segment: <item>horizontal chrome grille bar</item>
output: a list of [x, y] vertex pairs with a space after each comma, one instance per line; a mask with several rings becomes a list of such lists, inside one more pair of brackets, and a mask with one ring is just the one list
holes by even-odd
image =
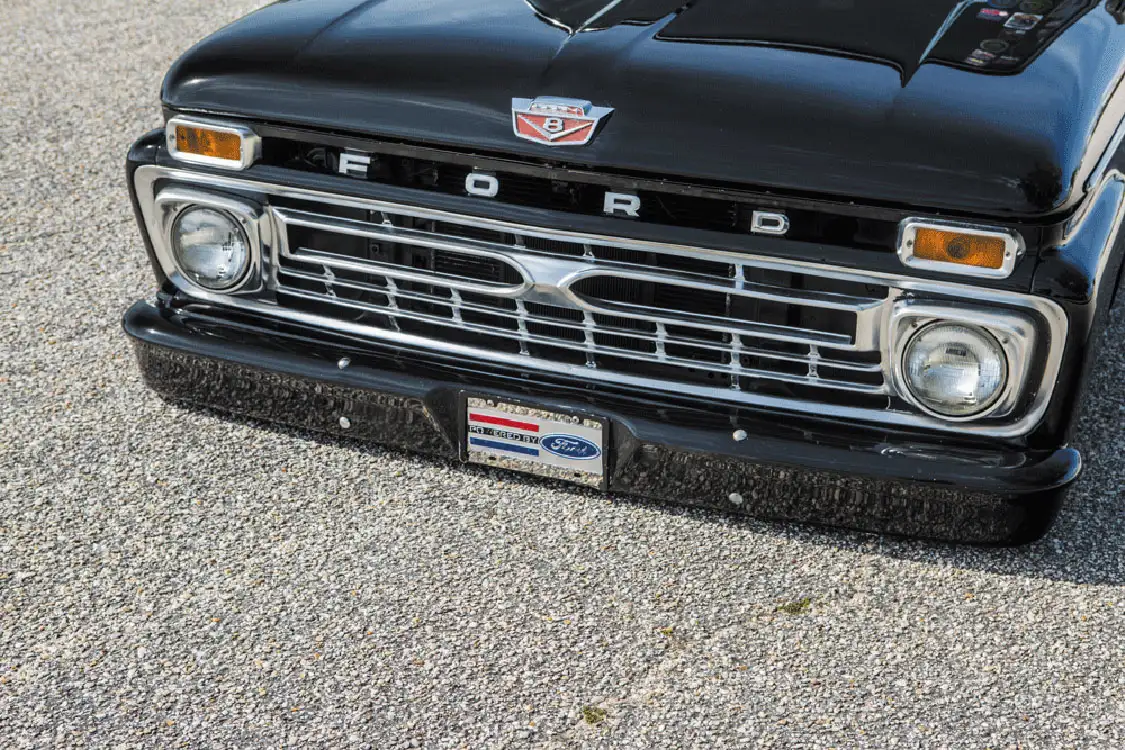
[[660, 282], [697, 290], [734, 295], [740, 297], [835, 310], [859, 312], [880, 307], [886, 300], [841, 294], [810, 292], [798, 289], [783, 290], [763, 284], [758, 284], [739, 279], [728, 281], [704, 281], [679, 275], [663, 273], [656, 275], [650, 270], [645, 272], [629, 270], [594, 270], [583, 273], [582, 279], [625, 279], [639, 281], [652, 281], [658, 278]]
[[[732, 265], [731, 279], [707, 279], [700, 274], [654, 269], [616, 260], [602, 264], [613, 270], [590, 270], [590, 261], [597, 259], [592, 245], [583, 245], [585, 252], [580, 261], [563, 262], [565, 269], [582, 272], [582, 278], [617, 278], [656, 282], [735, 296], [810, 307], [861, 312], [877, 309], [885, 302], [885, 298], [787, 288], [747, 280], [744, 265]], [[523, 236], [516, 234], [513, 242], [505, 244], [434, 232], [424, 232], [396, 227], [388, 217], [400, 215], [390, 212], [378, 212], [384, 221], [379, 224], [335, 217], [321, 217], [305, 211], [273, 208], [272, 212], [284, 227], [298, 226], [394, 243], [405, 244], [488, 258], [507, 263], [516, 271], [526, 275], [522, 267], [523, 262], [534, 263], [533, 258], [557, 256], [528, 247]], [[515, 291], [498, 289], [487, 290], [494, 294], [505, 293], [516, 296], [527, 291], [522, 287]], [[386, 267], [380, 264], [368, 261], [373, 266]], [[283, 241], [282, 248], [286, 255], [286, 245]]]
[[[286, 290], [285, 295], [310, 301], [330, 304], [354, 310], [426, 322], [435, 325], [517, 341], [580, 352], [587, 352], [594, 348], [599, 354], [640, 361], [651, 361], [653, 356], [617, 347], [577, 342], [535, 334], [522, 330], [515, 331], [449, 319], [427, 314], [371, 305], [351, 300], [305, 292]], [[878, 395], [887, 392], [886, 386], [870, 386], [812, 376], [803, 377], [739, 366], [735, 364], [707, 363], [712, 371], [743, 377], [770, 379], [788, 383]], [[690, 368], [700, 368], [700, 362], [663, 353], [656, 358], [660, 363]], [[531, 321], [545, 325], [557, 325], [547, 321]], [[594, 335], [604, 333], [599, 328]], [[584, 331], [593, 330], [587, 326]]]
[[[503, 260], [526, 279], [529, 268], [538, 271], [536, 277], [549, 277], [536, 294], [529, 295], [531, 285], [509, 286], [455, 278], [432, 270], [421, 272], [373, 261], [350, 259], [306, 248], [291, 248], [286, 233], [279, 238], [280, 259], [415, 282], [437, 284], [461, 291], [541, 300], [603, 314], [803, 345], [843, 349], [857, 349], [855, 334], [824, 332], [793, 325], [778, 325], [684, 312], [659, 307], [598, 300], [573, 289], [577, 285], [592, 279], [621, 279], [747, 299], [846, 312], [868, 317], [879, 314], [886, 300], [851, 295], [791, 290], [746, 282], [743, 267], [738, 265], [734, 280], [703, 280], [684, 273], [633, 270], [608, 262], [606, 270], [592, 269], [589, 261], [530, 256], [519, 240], [508, 246], [439, 234], [428, 242], [425, 233], [346, 219], [320, 218], [308, 213], [274, 208], [273, 212], [283, 227], [298, 226], [392, 243], [405, 236], [409, 245]], [[553, 287], [544, 294], [543, 287]]]
[[840, 334], [828, 334], [804, 328], [776, 326], [750, 322], [735, 326], [728, 320], [721, 317], [682, 313], [676, 315], [662, 314], [662, 310], [632, 304], [615, 302], [595, 302], [576, 294], [584, 310], [604, 314], [658, 322], [667, 325], [686, 326], [738, 335], [746, 335], [769, 340], [814, 346], [834, 347], [844, 349], [851, 349], [852, 336]]
[[[522, 312], [518, 309], [513, 313], [496, 308], [465, 301], [458, 295], [447, 298], [435, 295], [393, 289], [389, 287], [335, 279], [330, 286], [378, 294], [393, 295], [396, 301], [408, 301], [443, 306], [462, 313], [467, 311], [539, 324], [585, 332], [587, 325], [550, 317], [531, 317], [526, 311], [526, 305]], [[732, 352], [732, 344], [721, 345], [702, 340], [666, 334], [667, 326], [656, 324], [657, 329], [665, 331], [664, 335], [640, 332], [634, 329], [603, 325], [597, 327], [597, 333], [625, 337], [648, 343], [688, 347], [723, 354]], [[808, 364], [811, 358], [787, 355], [743, 343], [737, 348], [740, 354], [786, 362]], [[862, 364], [822, 357], [817, 360], [822, 367], [878, 374], [882, 369], [880, 364]], [[281, 268], [280, 275], [313, 282], [325, 282], [324, 276]], [[338, 299], [331, 295], [310, 295], [307, 299], [332, 303]], [[409, 314], [369, 305], [370, 311], [385, 314], [403, 315]], [[454, 311], [450, 318], [458, 317]]]
[[331, 217], [312, 217], [307, 213], [274, 209], [274, 215], [285, 230], [294, 225], [320, 231], [362, 237], [373, 240], [431, 248], [451, 253], [488, 259], [507, 266], [521, 277], [521, 284], [492, 283], [480, 280], [472, 281], [433, 271], [421, 273], [394, 265], [371, 260], [358, 261], [332, 253], [305, 248], [292, 249], [287, 242], [281, 244], [280, 251], [283, 257], [299, 261], [313, 262], [329, 267], [361, 273], [369, 273], [407, 281], [428, 282], [439, 282], [460, 290], [514, 296], [524, 293], [531, 286], [526, 272], [502, 253], [480, 249], [451, 237], [447, 239], [432, 237], [425, 239], [417, 232], [401, 232], [392, 227], [387, 228], [362, 222]]

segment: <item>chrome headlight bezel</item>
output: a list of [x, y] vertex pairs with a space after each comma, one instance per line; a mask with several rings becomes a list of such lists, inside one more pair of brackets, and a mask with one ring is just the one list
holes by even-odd
[[[1038, 329], [1033, 319], [1022, 312], [970, 306], [944, 304], [919, 300], [904, 300], [896, 303], [891, 315], [890, 334], [890, 355], [891, 378], [898, 395], [914, 407], [931, 416], [947, 422], [964, 423], [1003, 418], [1017, 412], [1026, 391], [1039, 338]], [[1007, 360], [1007, 382], [990, 404], [977, 413], [960, 416], [947, 415], [935, 410], [917, 398], [906, 379], [904, 358], [915, 337], [935, 324], [952, 324], [981, 329], [994, 337]]]
[[[260, 205], [244, 199], [178, 187], [170, 187], [161, 191], [155, 200], [160, 231], [153, 239], [154, 251], [166, 276], [179, 288], [210, 298], [214, 295], [252, 294], [261, 291], [264, 285], [264, 256], [263, 245], [268, 243], [271, 235], [268, 218]], [[180, 268], [175, 252], [174, 230], [181, 216], [192, 208], [204, 208], [219, 211], [233, 218], [248, 240], [249, 256], [246, 270], [237, 283], [221, 290], [210, 288], [198, 283]]]

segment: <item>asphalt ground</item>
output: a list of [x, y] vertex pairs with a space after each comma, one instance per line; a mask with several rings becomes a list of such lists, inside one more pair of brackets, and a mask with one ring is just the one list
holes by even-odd
[[151, 293], [152, 283], [123, 185], [122, 158], [131, 139], [159, 123], [158, 90], [164, 69], [192, 42], [253, 6], [251, 2], [43, 2], [0, 0], [0, 748], [98, 747], [569, 748], [867, 747], [1112, 748], [1125, 746], [1125, 516], [1123, 509], [1125, 318], [1115, 315], [1083, 433], [1088, 469], [1054, 531], [1041, 543], [1015, 551], [964, 548], [761, 522], [626, 500], [181, 409], [163, 402], [143, 388], [118, 320], [128, 304]]

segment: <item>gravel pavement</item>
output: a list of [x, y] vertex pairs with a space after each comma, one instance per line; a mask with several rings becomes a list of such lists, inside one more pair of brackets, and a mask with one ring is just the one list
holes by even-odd
[[190, 411], [165, 404], [142, 387], [118, 320], [125, 307], [153, 286], [123, 187], [123, 156], [131, 139], [159, 123], [158, 92], [162, 72], [191, 42], [253, 7], [253, 2], [94, 0], [85, 3], [0, 0], [0, 748], [219, 748], [639, 748], [818, 747], [1125, 748], [1125, 541], [1122, 380], [1125, 375], [1125, 316], [1116, 315], [1083, 439], [1090, 467], [1054, 533], [1043, 542], [1019, 551], [968, 549], [759, 522], [618, 499]]

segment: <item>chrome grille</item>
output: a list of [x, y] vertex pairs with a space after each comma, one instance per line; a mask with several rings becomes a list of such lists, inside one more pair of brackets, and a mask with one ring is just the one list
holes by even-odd
[[[1021, 438], [1040, 424], [1053, 397], [1069, 329], [1066, 312], [1049, 299], [991, 287], [716, 250], [537, 227], [540, 209], [519, 224], [365, 197], [156, 165], [143, 165], [134, 172], [134, 185], [143, 223], [156, 259], [184, 310], [203, 319], [220, 309], [418, 350], [424, 348], [469, 362], [475, 360], [522, 375], [529, 370], [668, 395], [829, 417], [833, 419], [993, 438]], [[1007, 395], [1011, 408], [986, 418], [954, 422], [924, 413], [901, 394], [902, 384], [887, 379], [912, 326], [943, 319], [962, 320], [1018, 335], [1027, 347], [1013, 353], [1019, 378]], [[170, 242], [177, 215], [195, 204], [229, 212], [243, 225], [255, 250], [247, 276], [238, 287], [222, 293], [197, 286], [180, 271]], [[552, 225], [566, 218], [553, 213]]]
[[717, 396], [734, 391], [762, 391], [817, 400], [872, 398], [885, 409], [891, 392], [884, 375], [877, 330], [892, 290], [796, 264], [700, 250], [671, 251], [644, 243], [532, 229], [384, 204], [379, 210], [344, 209], [302, 201], [282, 201], [270, 208], [278, 234], [271, 280], [280, 305], [370, 328], [474, 348], [484, 360], [496, 352], [520, 356], [530, 363], [578, 365], [603, 374], [641, 375], [661, 381], [673, 391], [680, 382], [709, 388]]

